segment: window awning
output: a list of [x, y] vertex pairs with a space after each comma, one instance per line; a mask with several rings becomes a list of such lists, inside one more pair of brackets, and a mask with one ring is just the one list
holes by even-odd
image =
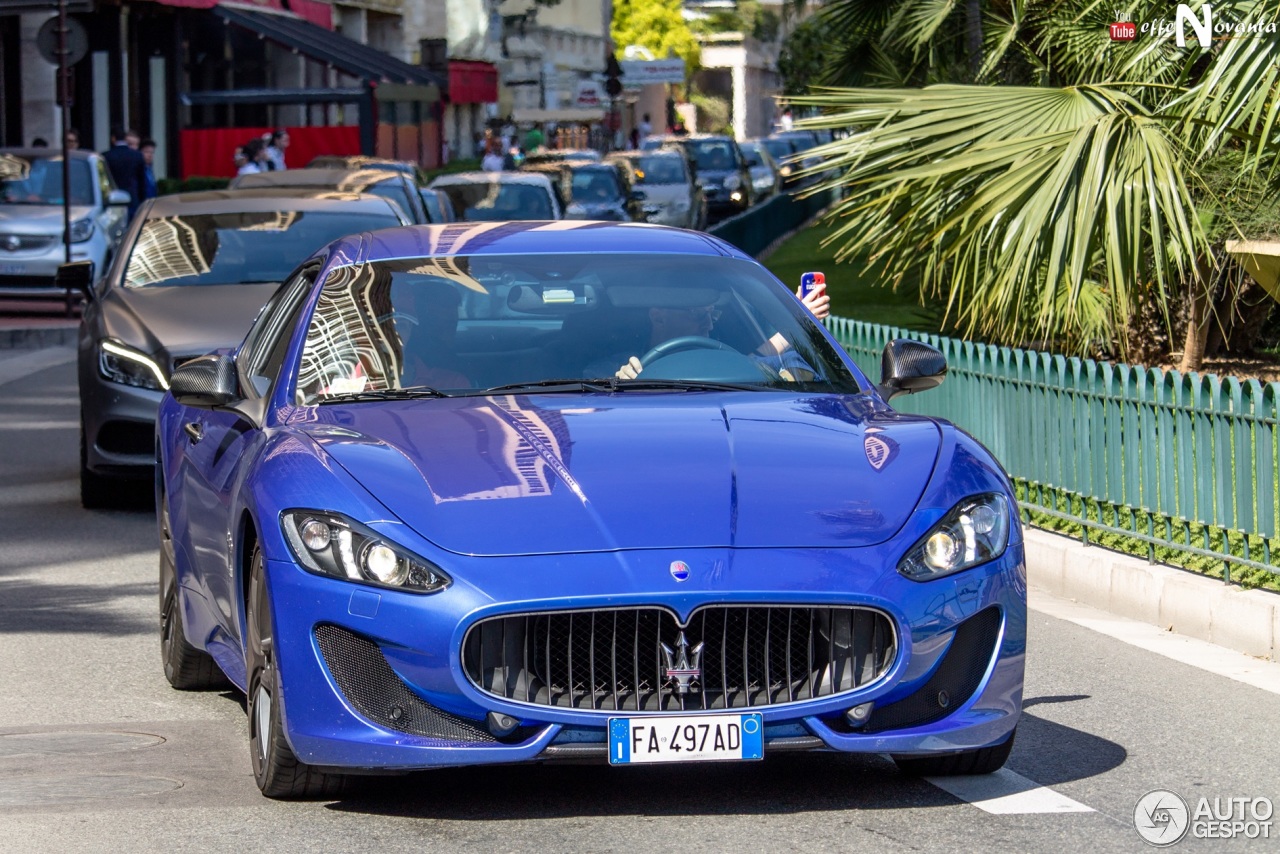
[[449, 78], [448, 101], [454, 104], [496, 103], [498, 99], [498, 69], [494, 64], [481, 61], [450, 59], [448, 64]]
[[422, 67], [412, 65], [379, 50], [296, 17], [244, 8], [219, 5], [212, 12], [232, 24], [247, 29], [319, 62], [325, 63], [346, 74], [376, 83], [383, 82], [437, 87], [443, 92], [448, 82], [442, 76]]

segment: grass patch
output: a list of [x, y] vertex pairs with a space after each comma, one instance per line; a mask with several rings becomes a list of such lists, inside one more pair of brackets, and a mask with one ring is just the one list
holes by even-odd
[[820, 243], [835, 231], [837, 224], [819, 221], [803, 228], [782, 244], [762, 263], [791, 288], [798, 286], [802, 272], [821, 271], [826, 274], [833, 315], [912, 330], [934, 333], [941, 331], [941, 313], [926, 305], [921, 305], [916, 288], [904, 285], [895, 290], [887, 286], [872, 272], [865, 271], [862, 259], [839, 264], [835, 260], [836, 248], [834, 244], [823, 247]]

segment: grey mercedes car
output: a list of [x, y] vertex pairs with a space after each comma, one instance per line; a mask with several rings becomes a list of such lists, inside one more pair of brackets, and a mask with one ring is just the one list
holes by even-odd
[[174, 367], [191, 358], [239, 344], [259, 311], [290, 272], [317, 249], [342, 236], [409, 223], [399, 205], [379, 196], [328, 191], [271, 189], [176, 194], [151, 200], [141, 208], [104, 280], [88, 291], [78, 338], [81, 415], [81, 500], [88, 509], [114, 504], [121, 479], [151, 479], [155, 457], [155, 415]]

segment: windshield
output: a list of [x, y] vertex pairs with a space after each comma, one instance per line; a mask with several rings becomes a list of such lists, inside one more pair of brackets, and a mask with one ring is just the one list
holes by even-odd
[[306, 211], [276, 211], [268, 212], [240, 212], [159, 217], [146, 221], [129, 258], [124, 279], [125, 288], [163, 286], [216, 285], [282, 281], [300, 262], [331, 241], [350, 234], [396, 226], [401, 222], [389, 211], [385, 214]]
[[758, 149], [751, 145], [740, 144], [740, 149], [744, 159], [748, 168], [757, 167], [764, 165], [761, 155]]
[[408, 192], [402, 182], [384, 182], [374, 184], [366, 188], [366, 192], [389, 200], [396, 204], [405, 214], [407, 219], [412, 219], [413, 207], [409, 199]]
[[730, 140], [694, 140], [687, 143], [694, 156], [698, 171], [725, 171], [737, 169], [739, 162], [737, 154], [737, 147]]
[[[0, 198], [5, 204], [58, 205], [63, 204], [62, 157], [33, 158], [19, 157], [12, 155], [0, 155]], [[70, 195], [72, 205], [92, 205], [94, 201], [92, 185], [92, 174], [89, 161], [81, 159], [71, 159], [70, 164]]]
[[[757, 263], [718, 256], [585, 254], [500, 255], [406, 258], [342, 267], [331, 272], [309, 323], [297, 383], [298, 399], [308, 404], [338, 399], [384, 399], [389, 396], [453, 396], [505, 392], [536, 393], [731, 389], [858, 393], [859, 383], [801, 303]], [[623, 376], [633, 358], [641, 369]]]
[[576, 202], [587, 204], [615, 203], [621, 199], [622, 191], [617, 174], [612, 167], [603, 169], [575, 170], [572, 177], [572, 199]]
[[688, 180], [684, 170], [682, 158], [678, 156], [644, 156], [639, 158], [637, 166], [637, 183], [647, 185], [678, 184], [686, 184]]
[[543, 187], [532, 184], [505, 183], [494, 181], [460, 184], [438, 185], [432, 188], [444, 192], [449, 198], [460, 221], [550, 220], [557, 218], [549, 192]]
[[782, 161], [788, 158], [797, 151], [786, 139], [771, 139], [763, 142], [763, 144], [773, 157], [776, 160]]

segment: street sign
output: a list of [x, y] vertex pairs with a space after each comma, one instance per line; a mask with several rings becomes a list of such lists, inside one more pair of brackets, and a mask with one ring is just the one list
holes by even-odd
[[654, 83], [685, 83], [685, 64], [683, 59], [677, 58], [656, 60], [624, 60], [620, 63], [623, 74], [623, 82], [630, 87]]
[[[87, 31], [78, 21], [68, 18], [66, 22], [67, 30], [66, 36], [67, 66], [73, 65], [85, 57], [88, 51], [88, 40]], [[58, 46], [58, 16], [46, 21], [37, 32], [36, 39], [37, 48], [43, 58], [54, 65], [59, 65]]]
[[593, 108], [602, 106], [606, 99], [600, 82], [593, 80], [578, 80], [574, 99], [570, 106], [577, 108]]

